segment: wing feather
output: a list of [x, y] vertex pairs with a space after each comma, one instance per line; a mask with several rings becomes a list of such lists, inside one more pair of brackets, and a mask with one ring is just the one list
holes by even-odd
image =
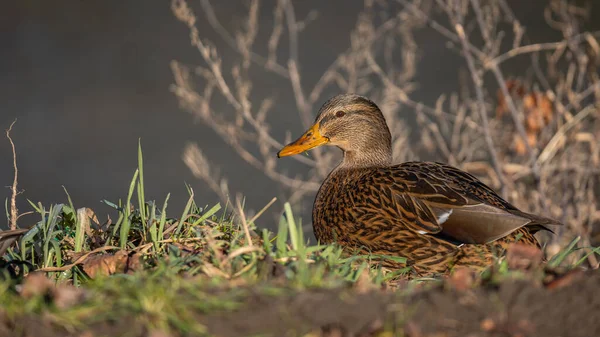
[[503, 237], [524, 226], [533, 225], [543, 228], [547, 224], [561, 224], [554, 220], [522, 212], [499, 196], [489, 187], [470, 174], [447, 165], [437, 163], [411, 162], [388, 168], [394, 171], [388, 175], [394, 177], [394, 182], [390, 188], [396, 202], [395, 207], [399, 209], [398, 213], [405, 218], [401, 222], [412, 230], [422, 234], [434, 234], [441, 233], [463, 243], [487, 243]]

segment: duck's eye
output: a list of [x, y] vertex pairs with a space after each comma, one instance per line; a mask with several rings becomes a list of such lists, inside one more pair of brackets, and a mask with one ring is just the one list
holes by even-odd
[[335, 114], [335, 116], [339, 118], [339, 117], [343, 117], [345, 114], [345, 112], [343, 111], [337, 111]]

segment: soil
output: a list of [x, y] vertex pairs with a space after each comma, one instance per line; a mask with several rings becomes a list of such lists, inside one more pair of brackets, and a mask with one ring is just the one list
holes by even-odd
[[[441, 336], [495, 337], [503, 336], [520, 337], [533, 336], [556, 337], [580, 337], [600, 336], [600, 270], [582, 273], [563, 282], [556, 283], [552, 289], [525, 280], [511, 280], [495, 286], [490, 285], [466, 290], [458, 290], [447, 283], [431, 289], [425, 289], [403, 295], [398, 292], [348, 289], [332, 289], [308, 290], [288, 295], [270, 295], [263, 291], [251, 291], [243, 305], [234, 311], [205, 314], [198, 314], [197, 318], [211, 334], [219, 336], [301, 336], [309, 333], [313, 336], [404, 336], [412, 337]], [[42, 318], [29, 316], [13, 318], [0, 317], [0, 336], [171, 336], [160, 332], [149, 333], [144, 327], [135, 324], [136, 320], [125, 318], [119, 322], [96, 322], [83, 331], [67, 331], [49, 324]], [[387, 334], [379, 334], [383, 331], [394, 331]]]
[[[311, 291], [285, 298], [270, 299], [260, 296], [250, 298], [245, 308], [232, 313], [203, 317], [202, 322], [215, 334], [221, 336], [238, 336], [264, 334], [275, 336], [289, 335], [289, 331], [304, 333], [312, 331], [327, 332], [332, 336], [373, 336], [384, 328], [391, 329], [410, 337], [433, 336], [510, 336], [581, 337], [600, 336], [600, 270], [581, 276], [568, 285], [552, 290], [535, 285], [527, 281], [510, 281], [495, 287], [486, 287], [465, 291], [458, 291], [442, 287], [431, 289], [406, 296], [377, 292], [350, 296], [342, 291]], [[393, 320], [401, 326], [391, 327], [384, 324]]]

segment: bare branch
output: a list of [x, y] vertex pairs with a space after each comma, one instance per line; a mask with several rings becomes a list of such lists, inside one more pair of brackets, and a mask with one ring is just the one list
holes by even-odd
[[[464, 31], [462, 21], [455, 23], [455, 27], [457, 34], [460, 38], [463, 49], [463, 54], [466, 60], [474, 85], [478, 103], [478, 108], [482, 121], [484, 134], [494, 169], [500, 182], [503, 196], [506, 196], [506, 180], [501, 169], [499, 160], [489, 128], [489, 123], [484, 98], [483, 89], [482, 91], [483, 84], [481, 76], [475, 67], [475, 63], [473, 57], [469, 51], [468, 45], [469, 43]], [[481, 31], [485, 31], [484, 36], [489, 42], [489, 35], [485, 29]], [[471, 0], [472, 4], [478, 0]], [[478, 7], [475, 4], [474, 7]]]
[[[200, 0], [206, 19], [213, 28], [230, 47], [236, 51], [241, 53], [234, 38], [230, 34], [222, 25], [218, 19], [209, 0]], [[286, 69], [270, 57], [266, 58], [252, 51], [250, 54], [252, 61], [262, 66], [266, 69], [272, 71], [285, 78], [289, 78], [289, 75]]]

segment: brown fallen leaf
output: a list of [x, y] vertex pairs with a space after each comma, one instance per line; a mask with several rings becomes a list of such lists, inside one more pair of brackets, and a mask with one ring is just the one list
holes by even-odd
[[81, 262], [84, 272], [92, 278], [102, 275], [110, 275], [118, 273], [123, 273], [127, 270], [128, 262], [128, 251], [120, 250], [116, 252], [102, 255], [91, 255], [89, 256]]

